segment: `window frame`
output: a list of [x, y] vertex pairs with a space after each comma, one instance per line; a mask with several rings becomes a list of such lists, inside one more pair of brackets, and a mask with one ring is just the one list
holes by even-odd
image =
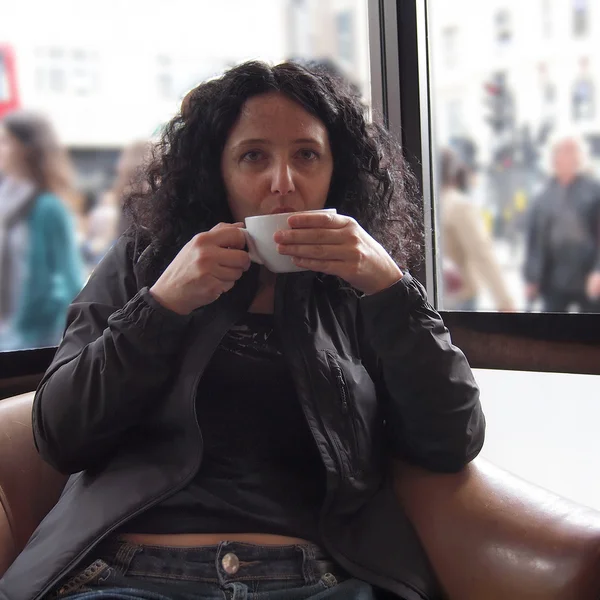
[[[442, 311], [441, 314], [454, 340], [465, 353], [474, 368], [589, 374], [600, 374], [600, 314], [506, 313], [486, 312]], [[422, 191], [425, 234], [425, 253], [424, 268], [416, 275], [424, 282], [431, 302], [435, 308], [439, 306], [438, 270], [435, 258], [438, 254], [435, 220], [436, 208], [433, 191], [437, 173], [433, 158], [431, 90], [428, 68], [429, 58], [428, 36], [429, 4], [426, 0], [377, 0], [378, 11], [384, 18], [384, 27], [379, 29], [390, 36], [390, 18], [396, 22], [395, 45], [379, 42], [389, 52], [397, 48], [398, 58], [386, 56], [379, 68], [385, 70], [385, 79], [391, 92], [382, 101], [382, 106], [388, 106], [394, 102], [397, 88], [402, 127], [398, 126], [397, 120], [388, 120], [388, 126], [401, 142], [406, 158], [416, 174]], [[398, 72], [394, 74], [388, 65], [398, 64]], [[372, 70], [378, 67], [372, 63]]]
[[[436, 165], [432, 160], [430, 84], [428, 73], [429, 49], [427, 45], [428, 0], [368, 0], [368, 15], [372, 104], [374, 112], [382, 115], [385, 123], [401, 142], [407, 159], [418, 179], [423, 199], [423, 216], [425, 232], [425, 253], [423, 266], [414, 273], [426, 286], [432, 304], [438, 307], [438, 275], [436, 259], [438, 252], [435, 224], [436, 207], [433, 195]], [[465, 352], [473, 367], [480, 368], [591, 374], [600, 374], [600, 334], [600, 314], [577, 314], [462, 312], [440, 311], [457, 345]], [[57, 348], [42, 348], [0, 353], [0, 398], [35, 389]]]

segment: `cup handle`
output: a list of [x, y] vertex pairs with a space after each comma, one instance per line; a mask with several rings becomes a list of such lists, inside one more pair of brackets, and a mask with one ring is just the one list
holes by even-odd
[[246, 228], [241, 228], [241, 230], [244, 235], [247, 247], [248, 247], [248, 251], [251, 261], [263, 266], [264, 263], [258, 254], [254, 241]]

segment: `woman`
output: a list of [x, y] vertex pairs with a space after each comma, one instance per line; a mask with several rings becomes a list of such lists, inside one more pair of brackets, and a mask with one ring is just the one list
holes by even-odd
[[492, 242], [477, 208], [473, 204], [466, 195], [470, 184], [468, 167], [450, 150], [446, 149], [441, 154], [441, 223], [444, 257], [446, 263], [444, 276], [445, 280], [444, 309], [476, 310], [478, 293], [481, 282], [488, 286], [498, 311], [514, 311], [515, 307], [506, 285], [502, 271], [496, 259]]
[[[392, 459], [399, 458], [439, 471], [458, 471], [481, 450], [485, 428], [476, 385], [463, 354], [451, 344], [441, 319], [427, 303], [422, 287], [390, 257], [392, 251], [403, 264], [419, 245], [415, 206], [411, 200], [412, 181], [392, 140], [382, 128], [366, 122], [360, 101], [338, 81], [289, 62], [273, 67], [251, 61], [195, 88], [169, 126], [149, 173], [149, 191], [129, 198], [135, 225], [109, 252], [71, 307], [65, 338], [37, 393], [34, 410], [35, 438], [41, 455], [61, 472], [73, 474], [61, 499], [0, 583], [0, 592], [14, 600], [55, 596], [79, 600], [101, 594], [106, 598], [372, 598], [381, 587], [409, 600], [436, 593], [435, 582], [421, 548], [395, 499], [387, 474]], [[288, 220], [292, 230], [275, 234], [279, 249], [307, 271], [277, 276], [250, 263], [240, 227], [245, 216], [296, 211]], [[338, 215], [300, 212], [334, 206]]]
[[41, 116], [23, 111], [9, 113], [0, 123], [0, 278], [2, 285], [0, 296], [0, 349], [7, 350], [57, 345], [61, 336], [69, 303], [81, 289], [82, 273], [74, 239], [73, 224], [68, 208], [77, 200], [72, 183], [72, 172], [66, 152], [59, 144], [50, 123]]

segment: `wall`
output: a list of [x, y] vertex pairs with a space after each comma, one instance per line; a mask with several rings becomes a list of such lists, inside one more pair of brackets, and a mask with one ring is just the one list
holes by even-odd
[[575, 501], [600, 510], [600, 479], [598, 467], [600, 456], [600, 376], [575, 375], [476, 370], [475, 374], [482, 391], [482, 402], [488, 423], [487, 437], [482, 456], [497, 465], [525, 479]]

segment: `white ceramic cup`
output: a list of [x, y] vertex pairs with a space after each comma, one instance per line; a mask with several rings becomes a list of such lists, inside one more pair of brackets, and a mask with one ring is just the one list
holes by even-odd
[[291, 216], [297, 214], [319, 212], [337, 214], [336, 209], [323, 209], [319, 210], [295, 212], [247, 217], [245, 221], [245, 228], [241, 230], [245, 236], [251, 261], [263, 265], [273, 273], [283, 273], [305, 271], [306, 269], [295, 265], [290, 256], [279, 254], [273, 236], [277, 231], [290, 229], [286, 220]]

